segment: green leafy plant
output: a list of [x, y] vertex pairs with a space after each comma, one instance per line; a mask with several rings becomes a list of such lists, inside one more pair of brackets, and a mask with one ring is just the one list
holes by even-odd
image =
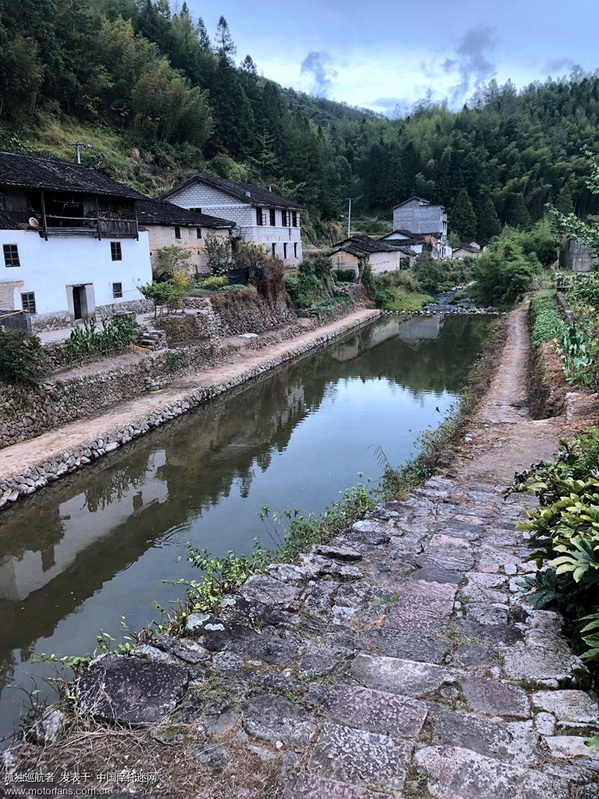
[[0, 378], [3, 382], [25, 386], [35, 384], [49, 373], [49, 363], [38, 336], [32, 336], [21, 330], [2, 330], [0, 334]]

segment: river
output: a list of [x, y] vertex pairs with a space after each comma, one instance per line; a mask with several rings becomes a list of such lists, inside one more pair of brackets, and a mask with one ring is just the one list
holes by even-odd
[[348, 487], [380, 477], [379, 447], [395, 467], [415, 455], [419, 434], [437, 426], [447, 416], [486, 337], [490, 317], [436, 315], [384, 318], [295, 363], [286, 366], [176, 420], [77, 473], [67, 477], [0, 513], [0, 739], [12, 735], [31, 690], [39, 690], [38, 698], [53, 697], [46, 678], [56, 674], [56, 665], [33, 662], [33, 653], [76, 654], [91, 652], [101, 630], [120, 640], [123, 614], [130, 630], [136, 630], [158, 615], [153, 603], [167, 608], [182, 595], [182, 587], [159, 582], [167, 578], [197, 578], [199, 573], [182, 558], [186, 541], [217, 554], [251, 551], [256, 537], [268, 548], [276, 544], [258, 516], [264, 504], [277, 511], [292, 508], [319, 513]]

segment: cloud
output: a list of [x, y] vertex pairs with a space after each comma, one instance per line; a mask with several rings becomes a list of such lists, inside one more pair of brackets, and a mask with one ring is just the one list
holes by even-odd
[[496, 72], [495, 66], [488, 58], [485, 52], [494, 50], [497, 42], [495, 34], [495, 28], [483, 25], [467, 30], [455, 51], [457, 60], [447, 59], [443, 65], [445, 70], [456, 69], [460, 79], [459, 83], [450, 88], [453, 101], [458, 102], [469, 92], [495, 76]]
[[332, 83], [338, 76], [337, 71], [331, 66], [333, 59], [328, 53], [320, 51], [310, 51], [301, 64], [301, 74], [307, 73], [312, 75], [313, 79], [313, 91], [316, 96], [326, 97], [329, 93], [331, 89]]
[[570, 70], [576, 66], [574, 61], [568, 57], [557, 58], [546, 63], [543, 71], [549, 74], [553, 74]]

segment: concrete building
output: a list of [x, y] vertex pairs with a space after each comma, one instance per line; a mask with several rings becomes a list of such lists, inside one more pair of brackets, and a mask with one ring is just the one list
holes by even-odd
[[425, 234], [433, 234], [444, 244], [447, 237], [447, 214], [443, 206], [431, 204], [428, 200], [415, 196], [393, 207], [393, 230], [405, 229], [412, 233]]
[[200, 173], [171, 189], [159, 198], [184, 208], [234, 221], [240, 238], [244, 241], [263, 245], [270, 256], [281, 259], [288, 267], [297, 266], [303, 259], [301, 235], [301, 205], [290, 199], [276, 194], [256, 185], [209, 176]]

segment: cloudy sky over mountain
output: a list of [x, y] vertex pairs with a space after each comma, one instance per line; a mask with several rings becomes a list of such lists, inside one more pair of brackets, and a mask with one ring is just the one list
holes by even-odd
[[262, 75], [289, 87], [390, 114], [398, 107], [405, 111], [430, 91], [434, 100], [447, 99], [452, 107], [459, 107], [483, 83], [495, 78], [500, 84], [511, 78], [518, 87], [551, 76], [567, 75], [578, 66], [587, 71], [598, 69], [599, 0], [429, 0], [426, 4], [410, 0], [303, 0], [294, 3], [283, 0], [217, 0], [207, 8], [203, 0], [187, 0], [192, 16], [202, 16], [209, 34], [213, 37], [220, 14], [226, 17], [235, 43], [239, 62], [249, 52]]

